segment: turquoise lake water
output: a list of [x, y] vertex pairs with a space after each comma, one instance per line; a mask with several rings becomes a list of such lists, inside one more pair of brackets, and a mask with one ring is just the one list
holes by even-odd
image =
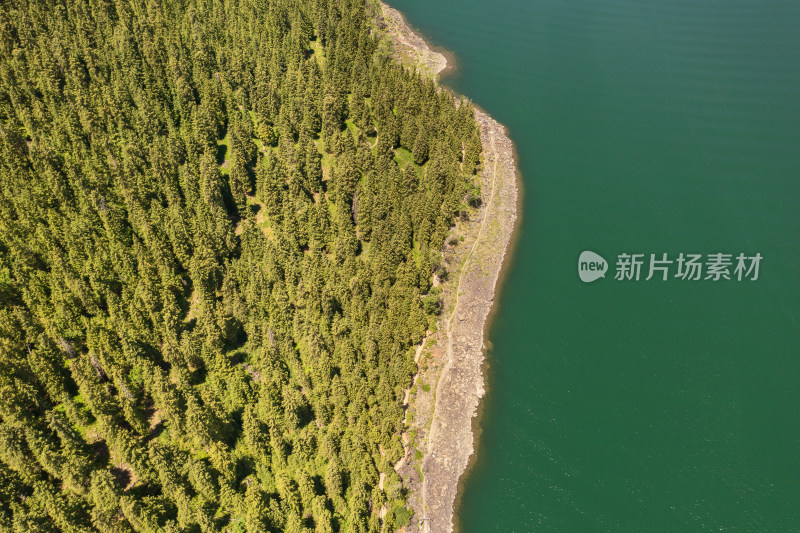
[[[475, 464], [466, 481], [456, 516], [462, 532], [593, 531], [800, 531], [800, 79], [800, 2], [765, 0], [495, 0], [397, 0], [392, 3], [435, 44], [455, 52], [459, 69], [442, 80], [508, 126], [517, 148], [524, 187], [523, 214], [519, 239], [490, 334], [488, 385]], [[645, 280], [650, 253], [674, 259], [680, 253], [763, 255], [758, 281], [689, 281], [674, 278], [675, 264], [668, 280]], [[610, 262], [607, 277], [588, 284], [578, 279], [577, 258], [583, 250], [594, 250]], [[614, 266], [619, 253], [646, 253], [641, 281], [615, 281]]]

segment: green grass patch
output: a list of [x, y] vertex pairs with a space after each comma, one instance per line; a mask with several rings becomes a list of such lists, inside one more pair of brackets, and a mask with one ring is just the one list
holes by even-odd
[[418, 167], [414, 161], [413, 154], [408, 150], [399, 146], [395, 151], [394, 160], [397, 162], [399, 166], [404, 167], [410, 164]]

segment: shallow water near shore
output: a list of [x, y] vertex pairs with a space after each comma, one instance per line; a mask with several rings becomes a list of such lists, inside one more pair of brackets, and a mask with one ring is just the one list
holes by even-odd
[[[662, 1], [578, 0], [574, 2], [503, 0], [497, 2], [396, 0], [391, 3], [434, 44], [455, 52], [459, 68], [441, 81], [468, 96], [507, 127], [516, 146], [523, 182], [522, 227], [490, 332], [489, 377], [475, 464], [466, 480], [457, 516], [461, 531], [786, 531], [800, 528], [800, 326], [800, 97], [800, 9], [791, 1]], [[615, 281], [612, 276], [584, 285], [577, 276], [577, 257], [583, 250], [597, 251], [614, 266], [617, 253], [760, 253], [763, 257], [759, 281]]]

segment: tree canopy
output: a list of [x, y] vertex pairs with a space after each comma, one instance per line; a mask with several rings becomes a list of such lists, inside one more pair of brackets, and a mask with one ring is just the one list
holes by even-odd
[[405, 488], [391, 466], [402, 457], [402, 398], [417, 369], [412, 355], [439, 307], [431, 290], [432, 268], [455, 216], [470, 199], [481, 146], [471, 106], [387, 58], [378, 46], [372, 3], [355, 0], [7, 0], [0, 8], [0, 531], [101, 531], [363, 532], [394, 531], [404, 519]]

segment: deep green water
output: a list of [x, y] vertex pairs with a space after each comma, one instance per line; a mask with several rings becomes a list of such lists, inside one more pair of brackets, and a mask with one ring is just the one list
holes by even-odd
[[[457, 516], [463, 532], [592, 531], [800, 531], [800, 76], [800, 4], [794, 0], [493, 0], [395, 0], [391, 3], [436, 44], [455, 52], [460, 70], [443, 80], [507, 125], [517, 146], [524, 183], [523, 219], [519, 240], [492, 330], [488, 389], [476, 464], [468, 477]], [[614, 261], [618, 252], [762, 253], [760, 280], [753, 282], [615, 281], [611, 278], [584, 285], [577, 277], [577, 256], [586, 248]]]

